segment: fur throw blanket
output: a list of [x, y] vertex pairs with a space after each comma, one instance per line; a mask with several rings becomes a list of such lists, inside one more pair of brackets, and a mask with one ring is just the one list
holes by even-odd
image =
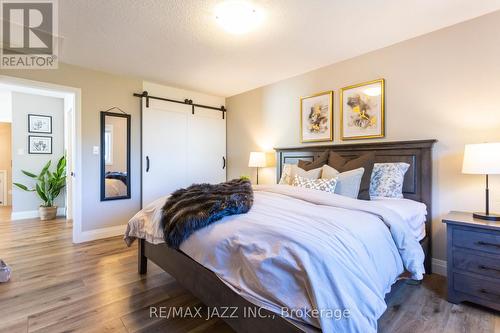
[[251, 184], [249, 180], [241, 179], [235, 179], [227, 182], [214, 185], [208, 184], [197, 184], [175, 191], [167, 200], [162, 210], [161, 225], [164, 231], [164, 238], [167, 245], [173, 248], [178, 249], [181, 243], [196, 231], [221, 219], [225, 216], [247, 213], [253, 205], [253, 192]]

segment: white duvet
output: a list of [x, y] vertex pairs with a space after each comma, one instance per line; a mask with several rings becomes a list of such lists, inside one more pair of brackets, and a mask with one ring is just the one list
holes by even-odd
[[[254, 205], [247, 214], [229, 216], [196, 232], [180, 245], [181, 250], [196, 261], [217, 274], [223, 282], [249, 301], [279, 314], [292, 314], [292, 318], [300, 320], [320, 328], [325, 332], [376, 332], [378, 319], [386, 309], [384, 296], [406, 267], [414, 279], [422, 279], [424, 271], [424, 254], [421, 247], [402, 218], [395, 212], [375, 202], [362, 201], [320, 191], [282, 185], [254, 187]], [[153, 203], [130, 221], [125, 238], [129, 241], [135, 237], [145, 238], [154, 243], [159, 243], [159, 216], [158, 201], [155, 209]], [[317, 309], [323, 316], [317, 316], [305, 310]], [[150, 228], [154, 234], [149, 234], [145, 228]]]

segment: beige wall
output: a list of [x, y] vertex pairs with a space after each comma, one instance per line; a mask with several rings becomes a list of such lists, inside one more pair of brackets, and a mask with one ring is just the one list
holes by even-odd
[[[0, 74], [73, 87], [81, 89], [82, 125], [82, 182], [83, 186], [82, 229], [84, 231], [124, 224], [140, 209], [140, 101], [131, 94], [142, 91], [142, 80], [128, 77], [119, 76], [65, 64], [59, 64], [59, 70], [0, 70]], [[123, 200], [100, 202], [100, 164], [99, 155], [92, 154], [92, 146], [100, 146], [100, 112], [113, 106], [117, 106], [131, 115], [131, 191], [132, 197], [128, 200]]]
[[[228, 110], [228, 179], [244, 174], [255, 174], [247, 166], [249, 152], [253, 150], [266, 150], [276, 147], [300, 145], [299, 130], [299, 97], [330, 89], [335, 90], [334, 112], [335, 118], [335, 143], [341, 143], [339, 136], [338, 89], [344, 86], [379, 78], [386, 78], [386, 141], [435, 138], [439, 140], [434, 150], [433, 175], [433, 257], [445, 260], [445, 228], [439, 219], [450, 210], [482, 210], [484, 205], [484, 179], [480, 176], [461, 174], [461, 164], [464, 144], [488, 141], [500, 141], [500, 11], [349, 60], [322, 68], [296, 77], [228, 98], [226, 102]], [[500, 176], [493, 176], [491, 184], [492, 207], [500, 212]], [[259, 175], [263, 182], [275, 182], [274, 169], [266, 169]]]
[[[11, 166], [12, 154], [12, 144], [11, 123], [4, 122], [0, 122], [0, 170], [7, 170], [7, 186], [8, 190], [7, 205], [11, 205], [12, 201], [11, 191], [12, 187], [12, 170]], [[4, 191], [1, 187], [0, 191]]]

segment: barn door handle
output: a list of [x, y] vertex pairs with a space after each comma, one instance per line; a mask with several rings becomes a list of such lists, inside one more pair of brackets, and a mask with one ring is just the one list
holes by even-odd
[[223, 161], [223, 165], [222, 169], [225, 169], [226, 165], [226, 160], [224, 156], [222, 157]]
[[150, 166], [150, 161], [149, 156], [146, 156], [146, 172], [149, 172]]

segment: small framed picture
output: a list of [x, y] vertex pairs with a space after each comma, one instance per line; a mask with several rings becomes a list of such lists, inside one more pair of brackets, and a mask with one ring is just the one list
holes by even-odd
[[385, 136], [385, 98], [384, 79], [380, 79], [342, 88], [340, 93], [341, 121], [341, 139], [346, 140], [380, 138]]
[[52, 134], [52, 117], [43, 115], [28, 114], [28, 132], [31, 133], [39, 133]]
[[308, 142], [329, 141], [333, 140], [333, 91], [328, 91], [301, 98], [300, 101], [300, 118], [301, 138], [301, 142]]
[[31, 135], [27, 137], [29, 138], [28, 143], [29, 147], [28, 148], [29, 154], [52, 154], [52, 137], [40, 136], [31, 136]]

